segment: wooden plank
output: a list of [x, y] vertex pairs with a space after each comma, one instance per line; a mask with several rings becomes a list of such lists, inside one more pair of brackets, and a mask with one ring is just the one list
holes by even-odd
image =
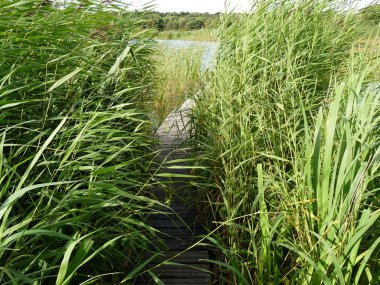
[[199, 259], [208, 259], [209, 254], [208, 250], [202, 249], [195, 249], [197, 248], [183, 252], [179, 251], [168, 251], [165, 253], [165, 257], [169, 257], [170, 258], [174, 257], [176, 262], [186, 264], [186, 262], [195, 261], [197, 261], [195, 263], [199, 261]]
[[178, 277], [199, 278], [205, 278], [209, 277], [209, 273], [208, 272], [204, 272], [198, 269], [182, 268], [176, 268], [172, 266], [171, 267], [163, 266], [159, 267], [159, 268], [152, 270], [157, 276], [162, 277], [174, 277], [178, 278]]
[[178, 278], [162, 278], [161, 280], [164, 284], [169, 285], [197, 285], [206, 284], [208, 285], [210, 281], [210, 278], [199, 278], [195, 279], [191, 277], [189, 278], [182, 278], [176, 277]]
[[[208, 285], [210, 281], [210, 278], [195, 278], [197, 279], [190, 277], [191, 278], [181, 277], [175, 277], [171, 278], [167, 277], [163, 277], [159, 279], [166, 285], [199, 285], [203, 284]], [[138, 285], [156, 285], [157, 283], [151, 279], [147, 277], [143, 279], [141, 279], [134, 284]]]
[[161, 247], [160, 248], [168, 250], [187, 250], [193, 246], [193, 245], [199, 241], [199, 238], [195, 236], [186, 236], [178, 237], [162, 236], [162, 239], [155, 242], [156, 246], [161, 245]]
[[203, 229], [202, 225], [200, 223], [196, 223], [190, 224], [181, 220], [174, 220], [174, 221], [170, 219], [153, 219], [149, 224], [153, 227], [157, 229], [168, 229], [166, 228], [182, 229], [187, 228], [194, 231]]
[[181, 229], [173, 228], [159, 228], [157, 229], [158, 231], [157, 236], [164, 240], [167, 239], [176, 239], [180, 240], [189, 241], [189, 242], [199, 240], [199, 236], [203, 234], [202, 230], [195, 229], [179, 228]]
[[[199, 200], [199, 192], [189, 187], [194, 177], [185, 177], [192, 174], [191, 169], [185, 169], [182, 167], [192, 165], [189, 161], [170, 163], [174, 159], [180, 159], [189, 157], [189, 150], [182, 147], [183, 142], [189, 137], [189, 115], [194, 104], [194, 100], [187, 100], [180, 108], [169, 115], [158, 129], [156, 133], [158, 144], [155, 149], [157, 150], [158, 154], [156, 158], [157, 164], [155, 167], [163, 167], [156, 172], [159, 173], [168, 173], [177, 177], [156, 177], [164, 184], [165, 189], [157, 189], [151, 192], [151, 196], [164, 203], [170, 195], [171, 199], [170, 209], [166, 209], [158, 206], [157, 211], [163, 211], [164, 213], [148, 216], [147, 223], [161, 232], [159, 235], [164, 240], [160, 241], [152, 241], [152, 246], [156, 246], [160, 248], [168, 248], [159, 259], [154, 262], [165, 261], [169, 259], [173, 262], [199, 267], [198, 269], [187, 266], [163, 265], [153, 270], [161, 279], [165, 284], [188, 285], [195, 285], [209, 284], [210, 278], [210, 273], [204, 271], [209, 269], [209, 264], [201, 259], [207, 260], [209, 257], [208, 251], [202, 247], [192, 248], [188, 248], [200, 240], [198, 236], [206, 233], [199, 220], [196, 205]], [[138, 280], [137, 284], [153, 284], [147, 276]]]

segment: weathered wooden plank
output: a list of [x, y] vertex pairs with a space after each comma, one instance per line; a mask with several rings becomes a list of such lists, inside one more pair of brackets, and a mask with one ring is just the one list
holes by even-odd
[[161, 280], [164, 284], [169, 285], [193, 285], [197, 284], [201, 285], [202, 284], [209, 284], [209, 279], [211, 278], [199, 278], [195, 279], [191, 277], [189, 278], [181, 278], [177, 277], [175, 278], [162, 278]]
[[178, 250], [184, 251], [182, 250], [184, 250], [188, 249], [190, 245], [197, 241], [193, 240], [187, 240], [169, 239], [165, 239], [165, 243], [160, 246], [158, 244], [155, 246], [163, 249]]
[[203, 229], [202, 225], [199, 223], [193, 223], [193, 221], [191, 221], [192, 223], [190, 224], [182, 220], [174, 220], [174, 221], [170, 219], [152, 219], [150, 223], [149, 224], [153, 227], [157, 229], [164, 229], [168, 228], [181, 229], [187, 229], [194, 230], [194, 231]]
[[209, 277], [209, 273], [208, 272], [204, 272], [198, 269], [192, 269], [183, 267], [181, 268], [179, 267], [177, 268], [173, 266], [162, 266], [158, 268], [153, 270], [152, 271], [162, 278], [165, 277], [169, 277], [173, 278], [173, 276], [177, 278], [179, 277], [198, 278], [205, 278]]
[[[159, 279], [166, 285], [189, 285], [200, 284], [198, 285], [205, 284], [209, 285], [209, 278], [195, 278], [197, 279], [190, 277], [191, 278], [181, 277], [175, 277], [173, 278], [163, 277]], [[150, 279], [145, 278], [147, 279], [142, 279], [137, 283], [134, 284], [149, 285], [156, 285], [157, 283]]]
[[170, 250], [165, 253], [165, 258], [175, 258], [171, 261], [175, 260], [175, 262], [187, 264], [185, 263], [190, 262], [197, 262], [201, 259], [208, 259], [209, 253], [208, 255], [208, 250], [204, 249], [195, 248], [195, 249], [184, 251], [170, 251]]
[[[156, 209], [165, 213], [150, 216], [147, 221], [150, 225], [161, 232], [162, 242], [152, 241], [152, 245], [160, 248], [167, 247], [161, 258], [154, 261], [158, 262], [169, 261], [193, 266], [162, 265], [152, 270], [165, 284], [188, 285], [198, 285], [209, 284], [210, 276], [208, 263], [201, 260], [207, 260], [209, 256], [208, 251], [200, 247], [191, 248], [199, 239], [199, 235], [206, 234], [199, 220], [196, 206], [198, 199], [199, 193], [190, 187], [193, 178], [191, 169], [186, 168], [192, 164], [188, 161], [176, 162], [172, 160], [187, 158], [190, 150], [182, 147], [183, 142], [189, 137], [189, 115], [194, 104], [194, 100], [187, 100], [179, 109], [169, 115], [156, 132], [158, 143], [156, 147], [157, 153], [157, 168], [157, 176], [164, 185], [164, 189], [159, 189], [152, 191], [151, 196], [162, 202], [170, 201], [170, 210], [162, 207]], [[138, 280], [137, 284], [154, 284], [147, 275]], [[155, 264], [150, 264], [148, 268], [152, 268]], [[169, 174], [164, 177], [163, 173]]]

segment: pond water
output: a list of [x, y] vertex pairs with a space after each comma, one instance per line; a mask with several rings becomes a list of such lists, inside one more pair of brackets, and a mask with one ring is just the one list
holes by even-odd
[[157, 42], [161, 44], [166, 45], [170, 48], [184, 48], [199, 47], [204, 49], [201, 62], [201, 70], [200, 70], [203, 74], [206, 70], [210, 70], [214, 68], [216, 61], [216, 54], [218, 46], [218, 42], [201, 42], [197, 41], [179, 40], [157, 40]]

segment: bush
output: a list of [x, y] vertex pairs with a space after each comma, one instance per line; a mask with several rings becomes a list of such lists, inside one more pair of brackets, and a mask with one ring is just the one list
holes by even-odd
[[194, 20], [187, 23], [186, 28], [187, 26], [187, 29], [191, 30], [195, 30], [204, 28], [205, 26], [203, 22], [204, 21], [202, 21], [198, 19], [199, 20]]

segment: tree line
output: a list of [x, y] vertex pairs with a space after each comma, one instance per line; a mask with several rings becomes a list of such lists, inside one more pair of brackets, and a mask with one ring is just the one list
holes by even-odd
[[[173, 12], [165, 13], [153, 11], [145, 12], [134, 11], [145, 19], [144, 24], [144, 28], [153, 28], [159, 31], [170, 30], [196, 30], [205, 28], [208, 29], [215, 29], [220, 25], [221, 13], [212, 14], [208, 13]], [[376, 4], [365, 7], [358, 14], [361, 21], [370, 24], [378, 25], [380, 22], [380, 4]]]
[[213, 14], [207, 13], [193, 13], [187, 12], [173, 13], [163, 13], [157, 12], [151, 11], [153, 12], [144, 12], [144, 18], [146, 18], [145, 24], [147, 28], [154, 28], [160, 31], [169, 30], [196, 30], [205, 28], [210, 29], [217, 28], [220, 23], [220, 13]]

